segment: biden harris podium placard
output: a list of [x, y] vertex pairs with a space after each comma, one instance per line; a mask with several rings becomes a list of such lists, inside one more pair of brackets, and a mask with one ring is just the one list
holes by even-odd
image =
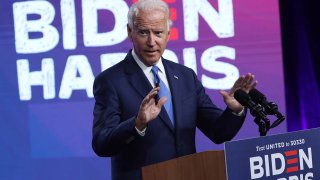
[[247, 180], [320, 180], [320, 145], [319, 141], [320, 135], [320, 128], [308, 130], [276, 135], [251, 139], [236, 141], [225, 143], [225, 151], [228, 180], [240, 180], [238, 179]]

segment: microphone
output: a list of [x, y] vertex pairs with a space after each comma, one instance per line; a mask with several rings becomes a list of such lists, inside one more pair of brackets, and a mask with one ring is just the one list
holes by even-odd
[[283, 120], [284, 122], [285, 117], [278, 111], [278, 106], [276, 103], [272, 102], [268, 102], [266, 96], [256, 89], [251, 89], [249, 93], [249, 95], [255, 103], [261, 104], [263, 107], [265, 112], [270, 115], [274, 115], [278, 118], [271, 126], [271, 128], [278, 126]]
[[254, 116], [262, 119], [266, 121], [270, 121], [267, 118], [266, 114], [263, 111], [263, 107], [262, 109], [261, 105], [257, 104], [253, 101], [252, 101], [250, 97], [246, 92], [241, 89], [239, 89], [235, 91], [234, 96], [237, 101], [242, 105], [248, 107], [250, 109], [250, 113]]
[[267, 117], [267, 116], [263, 111], [263, 109], [261, 105], [260, 104], [256, 104], [255, 102], [251, 100], [250, 96], [244, 91], [241, 89], [237, 89], [234, 94], [234, 98], [242, 105], [248, 107], [250, 110], [250, 112], [255, 118], [254, 122], [258, 125], [259, 125], [259, 128], [260, 136], [265, 136], [270, 128], [270, 121]]

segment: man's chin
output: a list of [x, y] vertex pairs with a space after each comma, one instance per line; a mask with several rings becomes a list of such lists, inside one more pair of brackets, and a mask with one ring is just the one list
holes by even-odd
[[158, 56], [153, 56], [147, 55], [143, 57], [144, 61], [146, 61], [147, 64], [152, 65], [156, 64], [159, 60], [160, 58], [160, 56], [156, 55]]

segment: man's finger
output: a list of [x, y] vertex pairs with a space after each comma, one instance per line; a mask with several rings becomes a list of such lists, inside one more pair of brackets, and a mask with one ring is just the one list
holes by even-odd
[[221, 89], [220, 93], [223, 97], [224, 101], [225, 100], [227, 99], [229, 95], [226, 91], [222, 90]]
[[161, 109], [162, 107], [165, 103], [167, 101], [167, 97], [165, 96], [163, 97], [158, 101], [157, 106], [157, 107]]
[[155, 97], [158, 93], [160, 88], [158, 87], [154, 88], [153, 88], [143, 100], [141, 104], [141, 105], [143, 108], [153, 103], [156, 103], [152, 101], [155, 101]]
[[152, 89], [146, 97], [148, 100], [148, 101], [155, 97], [158, 93], [160, 89], [159, 87], [156, 87]]

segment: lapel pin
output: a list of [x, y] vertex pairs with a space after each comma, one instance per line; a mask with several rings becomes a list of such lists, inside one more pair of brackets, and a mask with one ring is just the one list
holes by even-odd
[[175, 74], [174, 77], [174, 78], [179, 79]]

